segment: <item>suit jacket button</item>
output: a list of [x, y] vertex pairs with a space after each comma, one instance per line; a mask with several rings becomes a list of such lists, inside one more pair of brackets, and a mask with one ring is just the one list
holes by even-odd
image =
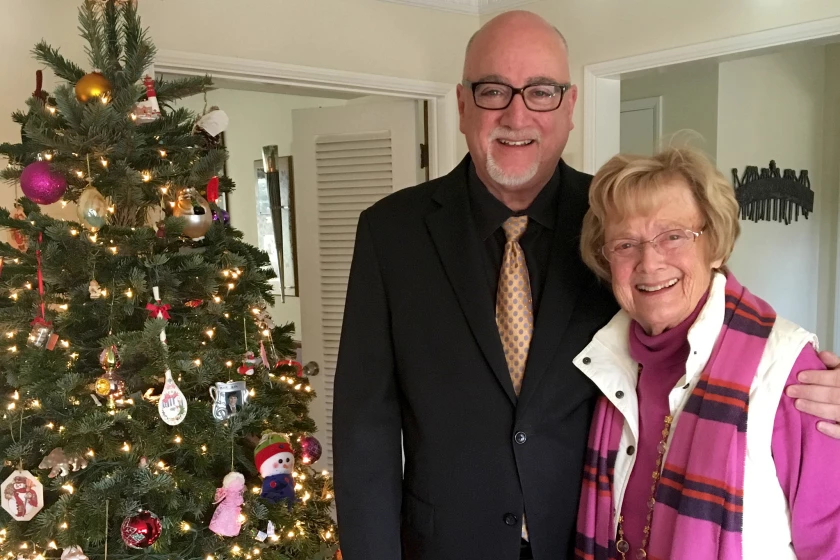
[[503, 516], [504, 523], [509, 526], [514, 526], [517, 522], [517, 517], [510, 513], [508, 513]]
[[527, 439], [527, 435], [523, 432], [519, 431], [521, 432], [517, 432], [514, 436], [514, 441], [518, 444], [522, 445], [522, 444], [526, 443]]

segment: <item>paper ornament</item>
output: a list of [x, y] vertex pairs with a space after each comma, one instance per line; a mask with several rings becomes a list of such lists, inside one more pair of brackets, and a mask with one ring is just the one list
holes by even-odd
[[196, 127], [202, 129], [211, 137], [215, 137], [225, 131], [229, 123], [229, 119], [228, 115], [217, 107], [211, 107], [210, 111], [198, 119], [196, 123]]
[[15, 470], [0, 486], [0, 491], [3, 497], [3, 509], [10, 514], [12, 518], [18, 521], [29, 521], [43, 508], [43, 486], [29, 471], [21, 470]]

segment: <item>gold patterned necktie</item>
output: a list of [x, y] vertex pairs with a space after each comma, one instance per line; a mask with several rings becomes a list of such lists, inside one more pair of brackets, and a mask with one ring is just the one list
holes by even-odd
[[527, 228], [528, 216], [515, 216], [507, 219], [502, 226], [506, 236], [506, 243], [497, 292], [496, 309], [496, 320], [515, 394], [519, 395], [523, 380], [533, 331], [533, 307], [529, 275], [523, 251], [519, 243], [520, 238]]

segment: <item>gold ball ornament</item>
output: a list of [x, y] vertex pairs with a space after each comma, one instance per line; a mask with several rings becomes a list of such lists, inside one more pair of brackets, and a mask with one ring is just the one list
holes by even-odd
[[111, 384], [107, 378], [101, 377], [96, 380], [95, 385], [95, 391], [97, 395], [104, 396], [109, 396], [111, 389]]
[[174, 216], [186, 220], [182, 233], [186, 236], [194, 240], [201, 240], [210, 228], [213, 222], [211, 209], [208, 202], [194, 188], [190, 188], [183, 191], [179, 196], [173, 211]]
[[84, 76], [78, 80], [75, 86], [75, 94], [78, 101], [84, 103], [96, 97], [110, 96], [112, 86], [109, 80], [99, 72], [92, 72]]
[[107, 372], [95, 380], [94, 386], [94, 390], [96, 394], [103, 398], [107, 397], [111, 399], [119, 399], [124, 395], [125, 389], [125, 381], [110, 368]]
[[96, 188], [90, 185], [81, 194], [77, 204], [77, 215], [81, 223], [91, 231], [96, 232], [107, 223], [109, 215], [109, 207], [105, 198]]

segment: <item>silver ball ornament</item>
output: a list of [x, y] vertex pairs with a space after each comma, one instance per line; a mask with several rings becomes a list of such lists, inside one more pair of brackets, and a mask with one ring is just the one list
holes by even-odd
[[107, 224], [109, 216], [109, 207], [107, 202], [103, 195], [94, 187], [90, 184], [81, 194], [77, 204], [77, 215], [81, 223], [91, 231], [96, 232], [102, 227]]
[[210, 228], [213, 222], [212, 212], [208, 202], [194, 188], [190, 188], [181, 193], [173, 210], [173, 216], [184, 219], [185, 223], [182, 234], [194, 240], [201, 240]]

